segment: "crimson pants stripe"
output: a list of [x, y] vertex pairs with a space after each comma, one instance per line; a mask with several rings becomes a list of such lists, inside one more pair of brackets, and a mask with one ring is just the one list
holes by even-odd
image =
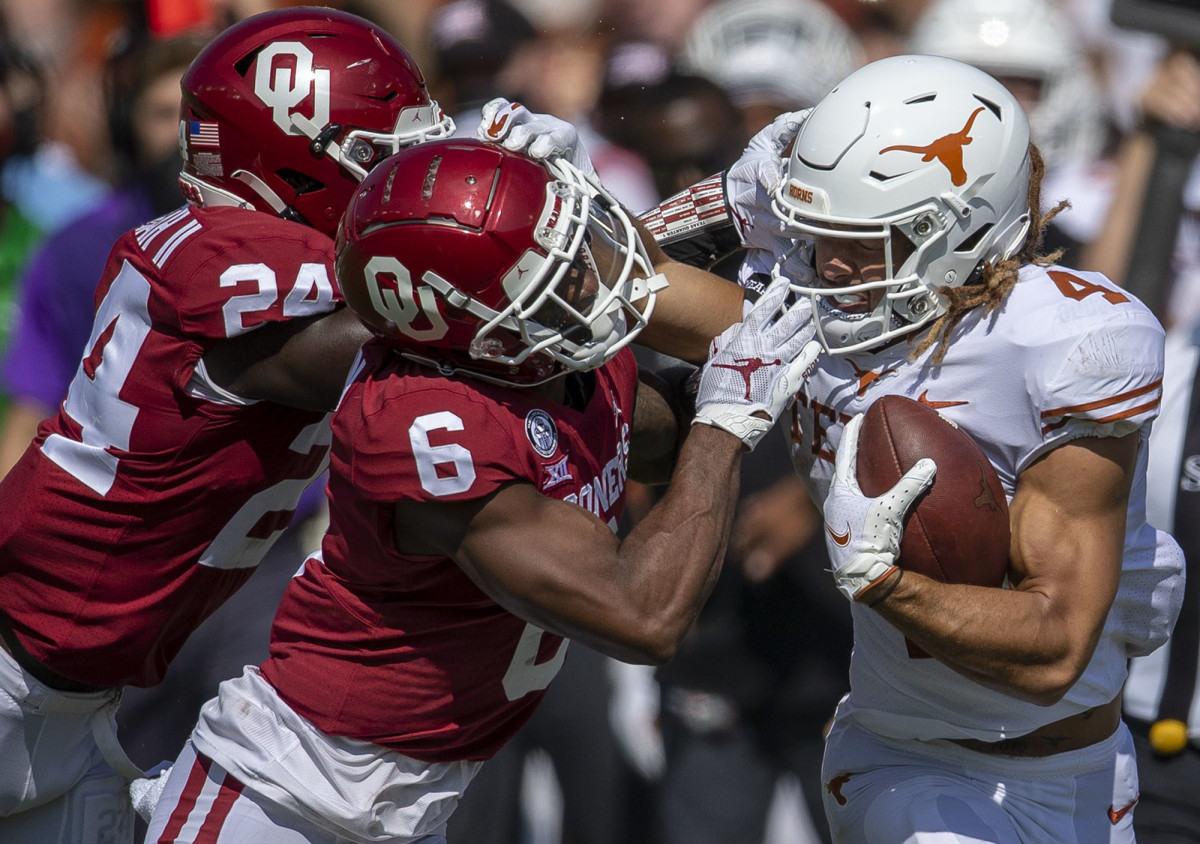
[[210, 761], [206, 758], [198, 755], [193, 764], [184, 788], [163, 832], [158, 840], [158, 844], [174, 844], [183, 827], [194, 808], [207, 778], [207, 772]]
[[233, 805], [242, 792], [242, 782], [227, 774], [223, 778], [219, 792], [195, 839], [195, 844], [216, 844], [221, 829]]

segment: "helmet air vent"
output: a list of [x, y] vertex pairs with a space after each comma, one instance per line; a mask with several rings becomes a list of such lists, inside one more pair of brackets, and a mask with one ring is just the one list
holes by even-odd
[[999, 121], [1003, 119], [1000, 106], [995, 102], [979, 95], [975, 93], [974, 98], [990, 110]]

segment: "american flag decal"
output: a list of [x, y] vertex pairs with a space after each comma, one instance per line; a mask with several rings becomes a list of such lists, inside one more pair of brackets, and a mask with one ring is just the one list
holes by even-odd
[[188, 141], [190, 146], [197, 147], [220, 147], [219, 137], [218, 122], [197, 121], [188, 122]]

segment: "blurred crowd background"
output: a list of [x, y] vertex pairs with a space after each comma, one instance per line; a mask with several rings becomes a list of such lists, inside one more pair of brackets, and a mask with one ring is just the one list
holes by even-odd
[[[472, 135], [480, 105], [500, 95], [577, 124], [603, 180], [625, 205], [637, 213], [736, 160], [748, 139], [780, 112], [809, 107], [859, 64], [896, 53], [937, 53], [977, 64], [1009, 85], [1026, 106], [1049, 172], [1042, 204], [1071, 203], [1055, 220], [1051, 239], [1071, 267], [1100, 270], [1141, 294], [1173, 332], [1193, 332], [1200, 320], [1200, 180], [1191, 167], [1200, 142], [1200, 66], [1188, 27], [1169, 38], [1112, 24], [1110, 0], [351, 0], [327, 4], [368, 17], [398, 36], [422, 67], [434, 98]], [[828, 840], [820, 809], [822, 731], [845, 687], [851, 637], [848, 611], [827, 573], [818, 517], [794, 478], [781, 442], [747, 459], [741, 513], [723, 577], [682, 654], [660, 670], [614, 664], [576, 644], [540, 710], [519, 739], [484, 769], [450, 824], [450, 842], [509, 844], [761, 844], [804, 844]], [[200, 47], [226, 24], [267, 9], [303, 4], [265, 0], [0, 0], [0, 474], [8, 469], [67, 391], [90, 332], [93, 290], [112, 242], [123, 231], [177, 206], [178, 78]], [[253, 581], [194, 637], [160, 688], [128, 691], [119, 726], [130, 756], [145, 767], [174, 757], [216, 683], [263, 657], [273, 607], [286, 581], [322, 529], [322, 490], [316, 489], [301, 519], [261, 566]], [[654, 494], [642, 489], [631, 496], [630, 521]], [[1194, 4], [1168, 3], [1198, 17]]]

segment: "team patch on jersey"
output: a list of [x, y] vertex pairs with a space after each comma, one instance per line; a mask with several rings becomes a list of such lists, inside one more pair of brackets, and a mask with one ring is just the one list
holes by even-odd
[[543, 457], [550, 457], [557, 451], [559, 435], [555, 422], [548, 413], [540, 409], [532, 409], [525, 418], [525, 431], [528, 438], [537, 453]]
[[553, 463], [543, 465], [544, 480], [541, 486], [542, 491], [548, 490], [564, 482], [571, 480], [573, 477], [569, 471], [568, 460], [568, 456], [563, 456], [561, 459]]

